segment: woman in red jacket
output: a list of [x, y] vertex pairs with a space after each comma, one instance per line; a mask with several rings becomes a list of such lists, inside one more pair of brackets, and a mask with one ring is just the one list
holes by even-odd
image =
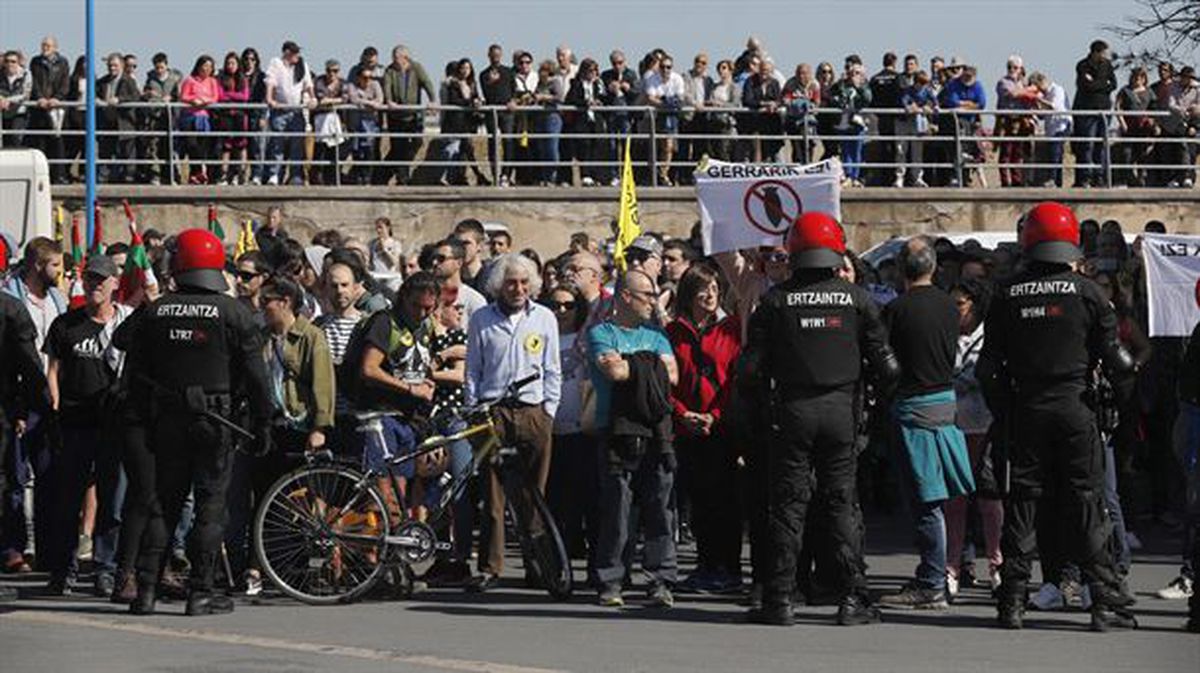
[[741, 590], [741, 520], [735, 481], [737, 453], [732, 444], [725, 417], [733, 387], [732, 378], [741, 346], [741, 325], [737, 316], [727, 316], [721, 309], [721, 294], [718, 272], [703, 264], [695, 264], [684, 274], [677, 289], [676, 308], [679, 316], [666, 327], [679, 367], [678, 383], [672, 390], [677, 447], [686, 490], [691, 499], [691, 523], [697, 542], [698, 568], [679, 588], [686, 590], [721, 593]]

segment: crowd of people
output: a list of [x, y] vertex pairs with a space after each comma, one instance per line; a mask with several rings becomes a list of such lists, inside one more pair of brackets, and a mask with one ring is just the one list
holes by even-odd
[[[399, 478], [395, 504], [418, 513], [425, 490], [469, 463], [450, 450], [401, 467], [388, 460], [414, 448], [439, 412], [500, 398], [512, 383], [535, 373], [537, 380], [496, 411], [501, 431], [521, 451], [532, 482], [543, 489], [573, 558], [581, 559], [602, 606], [621, 606], [633, 580], [628, 541], [638, 538], [648, 602], [670, 608], [677, 593], [746, 594], [755, 622], [790, 623], [794, 605], [837, 603], [841, 624], [878, 622], [878, 606], [944, 610], [971, 586], [996, 591], [1003, 625], [1020, 628], [1033, 553], [1041, 553], [1042, 584], [1027, 600], [1039, 610], [1090, 604], [1096, 629], [1132, 625], [1125, 582], [1140, 527], [1159, 527], [1184, 540], [1188, 489], [1196, 488], [1194, 446], [1179, 453], [1171, 429], [1198, 422], [1198, 341], [1147, 337], [1146, 277], [1139, 248], [1116, 221], [1083, 220], [1058, 204], [1041, 204], [1022, 220], [1021, 243], [996, 249], [918, 235], [872, 267], [846, 248], [842, 227], [827, 215], [806, 212], [780, 246], [702, 256], [698, 226], [689, 239], [643, 234], [622, 248], [580, 232], [553, 257], [519, 247], [510, 232], [466, 218], [435, 242], [405, 251], [382, 216], [369, 243], [328, 229], [303, 242], [287, 232], [282, 208], [272, 208], [249, 249], [234, 255], [209, 231], [143, 232], [149, 268], [130, 293], [120, 271], [141, 248], [114, 243], [77, 266], [52, 239], [34, 238], [6, 270], [2, 296], [4, 496], [0, 546], [5, 573], [47, 572], [52, 595], [79, 592], [80, 558], [92, 560], [95, 593], [148, 613], [163, 592], [189, 592], [188, 614], [231, 611], [233, 601], [213, 584], [222, 547], [231, 593], [259, 594], [265, 583], [248, 538], [256, 502], [302, 453], [328, 450]], [[485, 466], [453, 506], [453, 548], [421, 577], [428, 586], [487, 591], [499, 583], [504, 564], [504, 495], [495, 475]], [[866, 591], [863, 516], [902, 502], [911, 510], [920, 562], [912, 581], [877, 600]], [[1187, 560], [1178, 578], [1158, 593], [1167, 600], [1193, 596], [1194, 560]], [[682, 577], [675, 550], [693, 543], [697, 565]], [[242, 440], [211, 420], [215, 416], [249, 429], [256, 439]], [[1192, 598], [1190, 629], [1200, 628], [1200, 598]], [[386, 411], [365, 427], [359, 411]], [[749, 584], [741, 550], [749, 535]], [[83, 289], [67, 300], [72, 275]]]
[[[344, 74], [338, 59], [328, 59], [319, 75], [292, 40], [264, 65], [256, 48], [227, 52], [220, 61], [201, 54], [187, 74], [171, 66], [166, 53], [156, 53], [145, 79], [139, 82], [137, 55], [116, 53], [106, 56], [102, 76], [89, 83], [83, 56], [72, 65], [49, 36], [30, 60], [20, 50], [6, 50], [0, 94], [4, 146], [38, 146], [51, 161], [55, 182], [68, 182], [84, 149], [82, 100], [90, 87], [98, 94], [99, 157], [105, 182], [220, 184], [469, 184], [530, 185], [616, 185], [625, 136], [634, 134], [639, 183], [688, 184], [692, 167], [704, 159], [801, 163], [840, 156], [849, 186], [950, 186], [986, 180], [982, 168], [994, 156], [1002, 186], [1062, 186], [1065, 148], [1074, 154], [1074, 186], [1105, 186], [1118, 186], [1193, 187], [1200, 126], [1200, 88], [1193, 66], [1158, 62], [1155, 82], [1143, 66], [1131, 67], [1122, 86], [1105, 42], [1097, 40], [1076, 67], [1073, 100], [1054, 77], [1011, 55], [991, 97], [977, 66], [960, 57], [931, 56], [925, 68], [919, 55], [886, 53], [880, 71], [868, 76], [868, 65], [857, 53], [845, 57], [840, 74], [832, 62], [800, 63], [787, 72], [753, 36], [740, 55], [711, 62], [707, 52], [694, 55], [690, 69], [660, 48], [633, 63], [620, 51], [581, 59], [565, 44], [544, 61], [521, 49], [487, 48], [487, 65], [477, 73], [469, 57], [429, 71], [401, 44], [383, 56], [370, 46]], [[436, 134], [426, 130], [428, 105], [440, 104]], [[486, 161], [476, 155], [476, 145], [486, 146]]]

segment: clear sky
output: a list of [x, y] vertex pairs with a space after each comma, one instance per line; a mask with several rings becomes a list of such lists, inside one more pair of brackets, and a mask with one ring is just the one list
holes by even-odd
[[[97, 54], [118, 51], [139, 54], [144, 72], [154, 51], [166, 51], [175, 67], [188, 71], [197, 55], [207, 52], [218, 59], [227, 51], [255, 45], [266, 60], [277, 54], [284, 39], [297, 40], [315, 71], [330, 56], [352, 64], [365, 44], [377, 46], [386, 64], [391, 46], [404, 42], [435, 78], [447, 61], [465, 56], [484, 64], [487, 44], [498, 41], [508, 52], [517, 47], [531, 51], [538, 59], [552, 57], [556, 44], [569, 44], [580, 58], [592, 55], [606, 67], [608, 51], [622, 48], [634, 62], [652, 48], [662, 47], [688, 67], [695, 52], [706, 51], [713, 66], [719, 58], [737, 56], [750, 33], [760, 37], [779, 68], [790, 74], [797, 62], [833, 61], [838, 68], [845, 54], [860, 53], [872, 73], [878, 69], [883, 52], [918, 53], [925, 68], [931, 55], [959, 56], [977, 65], [990, 93], [1010, 53], [1023, 55], [1029, 71], [1042, 70], [1072, 91], [1074, 66], [1097, 36], [1123, 48], [1103, 28], [1139, 11], [1134, 0], [659, 0], [593, 0], [520, 0], [513, 2], [335, 0], [97, 0]], [[0, 0], [0, 46], [36, 53], [41, 35], [56, 34], [63, 52], [73, 59], [84, 47], [84, 0]]]

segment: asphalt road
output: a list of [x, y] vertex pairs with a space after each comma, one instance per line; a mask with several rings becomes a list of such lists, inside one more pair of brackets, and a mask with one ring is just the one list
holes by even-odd
[[[1131, 577], [1141, 628], [1134, 632], [1090, 633], [1087, 614], [1077, 612], [1027, 613], [1027, 629], [1013, 633], [993, 628], [994, 608], [984, 589], [968, 589], [948, 613], [887, 612], [883, 624], [853, 628], [836, 627], [829, 606], [802, 609], [797, 627], [780, 628], [744, 624], [744, 610], [735, 598], [680, 596], [675, 608], [664, 611], [640, 606], [635, 593], [621, 611], [595, 606], [593, 594], [578, 594], [569, 603], [552, 603], [544, 594], [521, 587], [519, 567], [496, 591], [473, 596], [454, 590], [432, 590], [407, 601], [373, 601], [328, 608], [308, 607], [274, 595], [251, 603], [241, 598], [235, 614], [186, 619], [180, 603], [160, 604], [160, 615], [138, 619], [97, 598], [37, 598], [38, 576], [5, 582], [22, 590], [23, 600], [0, 607], [0, 669], [5, 673], [39, 671], [99, 673], [137, 671], [161, 673], [359, 671], [527, 673], [540, 671], [911, 671], [918, 673], [988, 671], [1200, 671], [1200, 636], [1184, 632], [1185, 602], [1160, 600], [1150, 595], [1176, 574], [1176, 558], [1163, 553], [1139, 555]], [[873, 590], [895, 589], [916, 564], [914, 554], [876, 546], [868, 559]], [[896, 537], [895, 522], [875, 524], [867, 537]]]

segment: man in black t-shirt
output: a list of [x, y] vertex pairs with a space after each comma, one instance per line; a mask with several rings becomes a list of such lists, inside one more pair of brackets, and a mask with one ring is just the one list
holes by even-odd
[[[513, 100], [515, 93], [515, 77], [512, 69], [502, 64], [503, 50], [499, 44], [492, 44], [488, 50], [489, 66], [479, 73], [479, 82], [484, 102], [488, 105], [507, 106]], [[503, 141], [503, 160], [511, 163], [515, 154], [514, 113], [510, 111], [499, 111], [494, 114], [490, 113], [485, 114], [484, 119], [489, 137], [488, 154], [494, 180], [503, 187], [509, 184], [509, 178], [499, 173], [498, 155], [499, 148], [495, 141], [497, 124], [502, 132]]]
[[893, 412], [897, 422], [897, 447], [905, 458], [908, 494], [915, 522], [916, 541], [921, 560], [914, 579], [897, 593], [881, 597], [881, 606], [923, 609], [946, 609], [948, 605], [946, 589], [946, 561], [947, 551], [943, 503], [951, 497], [968, 494], [975, 489], [964, 436], [955, 424], [956, 403], [952, 386], [958, 333], [958, 315], [954, 299], [931, 283], [937, 267], [937, 256], [929, 237], [919, 236], [909, 240], [897, 259], [906, 282], [906, 293], [889, 304], [884, 316], [890, 343], [901, 366], [901, 376]]
[[78, 518], [85, 490], [93, 474], [96, 482], [98, 507], [94, 532], [95, 592], [103, 596], [111, 595], [115, 582], [117, 543], [123, 497], [120, 446], [109, 423], [113, 390], [124, 355], [111, 344], [114, 330], [131, 311], [112, 302], [118, 281], [118, 268], [110, 257], [95, 254], [88, 260], [83, 277], [85, 304], [58, 317], [51, 325], [42, 351], [48, 356], [48, 379], [52, 402], [61, 431], [61, 449], [52, 474], [59, 497], [51, 533], [48, 592], [59, 595], [70, 594], [77, 570]]

